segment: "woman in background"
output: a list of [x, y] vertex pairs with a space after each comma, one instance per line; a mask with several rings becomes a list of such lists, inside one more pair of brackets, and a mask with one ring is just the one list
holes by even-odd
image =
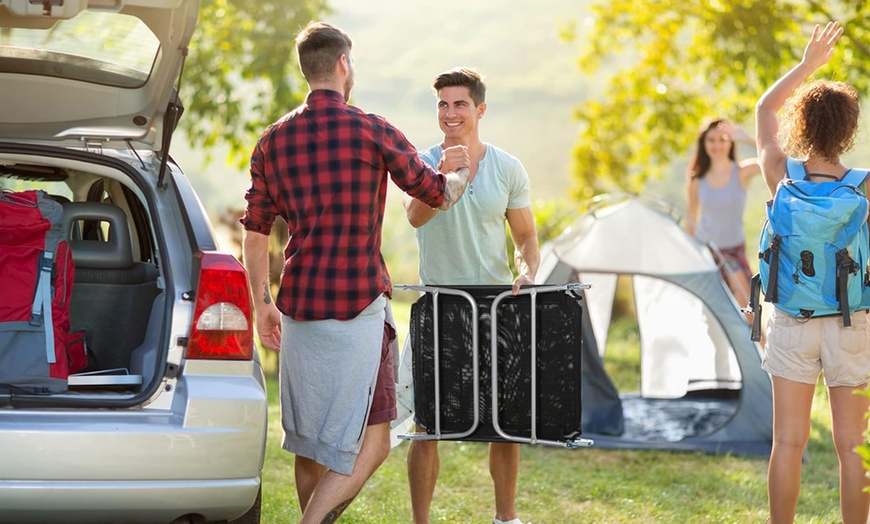
[[755, 146], [754, 140], [738, 126], [724, 119], [715, 119], [703, 126], [698, 138], [693, 159], [689, 166], [686, 191], [687, 214], [684, 226], [687, 232], [711, 247], [722, 274], [739, 305], [744, 306], [748, 303], [751, 273], [745, 253], [745, 234], [743, 222], [747, 188], [754, 176], [761, 172], [757, 158], [750, 158], [740, 162], [736, 160], [736, 141]]

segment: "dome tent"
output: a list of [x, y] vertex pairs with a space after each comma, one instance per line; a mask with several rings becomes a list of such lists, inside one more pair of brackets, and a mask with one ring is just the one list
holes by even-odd
[[[772, 397], [770, 376], [760, 368], [761, 355], [759, 346], [750, 340], [748, 325], [730, 293], [708, 248], [683, 231], [672, 214], [657, 208], [664, 207], [636, 196], [609, 196], [596, 199], [590, 209], [559, 237], [543, 246], [537, 282], [549, 284], [575, 282], [593, 285], [586, 293], [584, 317], [582, 377], [583, 436], [595, 441], [594, 447], [702, 450], [706, 452], [769, 455], [772, 437]], [[640, 375], [638, 392], [619, 392], [606, 372], [607, 339], [618, 278], [630, 279], [637, 319]]]

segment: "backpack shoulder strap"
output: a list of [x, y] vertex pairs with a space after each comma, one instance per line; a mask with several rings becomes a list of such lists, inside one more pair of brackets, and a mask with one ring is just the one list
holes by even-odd
[[850, 169], [844, 176], [841, 180], [842, 182], [857, 188], [861, 188], [870, 173], [870, 171], [863, 169]]
[[802, 160], [790, 157], [788, 157], [786, 161], [786, 177], [795, 180], [803, 180], [807, 178], [807, 172]]

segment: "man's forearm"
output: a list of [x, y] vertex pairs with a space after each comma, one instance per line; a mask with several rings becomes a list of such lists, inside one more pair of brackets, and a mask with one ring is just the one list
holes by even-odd
[[272, 300], [269, 279], [269, 257], [268, 252], [269, 236], [245, 230], [243, 242], [243, 257], [244, 265], [248, 273], [253, 295], [253, 304], [256, 311], [260, 306], [270, 304]]
[[446, 182], [444, 200], [439, 209], [444, 210], [450, 209], [455, 203], [459, 201], [466, 189], [470, 172], [468, 168], [462, 168], [454, 173], [446, 173]]
[[514, 256], [515, 266], [519, 275], [525, 275], [534, 281], [539, 266], [540, 254], [536, 238], [534, 241], [530, 241], [532, 245], [527, 243], [515, 249]]
[[421, 227], [430, 221], [439, 212], [437, 208], [433, 208], [419, 200], [406, 193], [403, 197], [403, 203], [409, 223], [415, 228]]

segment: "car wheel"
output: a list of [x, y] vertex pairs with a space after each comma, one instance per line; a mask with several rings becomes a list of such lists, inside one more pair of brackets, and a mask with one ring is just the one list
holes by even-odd
[[227, 524], [260, 524], [261, 508], [261, 504], [262, 486], [260, 486], [257, 496], [252, 507], [247, 512], [237, 519], [228, 522]]
[[198, 515], [186, 515], [172, 521], [170, 524], [203, 524], [204, 522], [203, 518]]

